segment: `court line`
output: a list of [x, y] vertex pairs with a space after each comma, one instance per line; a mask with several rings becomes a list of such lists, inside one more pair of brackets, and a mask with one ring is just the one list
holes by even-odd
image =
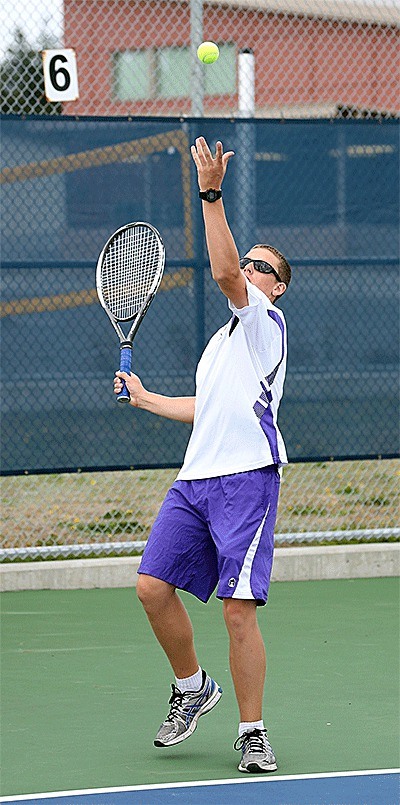
[[338, 772], [315, 773], [292, 775], [267, 776], [263, 775], [256, 778], [236, 778], [220, 780], [206, 780], [186, 782], [166, 783], [143, 785], [60, 791], [38, 794], [32, 794], [0, 797], [0, 802], [26, 802], [39, 798], [44, 800], [54, 797], [77, 796], [104, 794], [170, 789], [200, 787], [239, 784], [251, 784], [288, 781], [354, 777], [378, 775], [400, 774], [400, 767], [391, 769], [365, 770]]
[[88, 651], [97, 651], [95, 650], [103, 651], [127, 649], [128, 648], [133, 652], [135, 647], [131, 645], [132, 646], [126, 645], [116, 645], [90, 646], [68, 647], [46, 648], [28, 648], [8, 649], [1, 653], [6, 654], [15, 654], [38, 653], [54, 653]]

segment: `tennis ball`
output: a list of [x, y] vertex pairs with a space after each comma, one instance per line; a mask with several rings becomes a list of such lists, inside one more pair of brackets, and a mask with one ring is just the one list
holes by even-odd
[[197, 50], [197, 55], [200, 61], [205, 64], [212, 64], [218, 59], [219, 55], [219, 49], [215, 42], [207, 41], [200, 44]]

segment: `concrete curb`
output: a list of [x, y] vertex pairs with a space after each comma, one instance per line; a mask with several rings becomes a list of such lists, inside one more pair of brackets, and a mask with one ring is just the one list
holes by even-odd
[[373, 543], [372, 544], [327, 546], [295, 547], [276, 549], [272, 577], [272, 581], [300, 581], [324, 579], [357, 578], [366, 578], [396, 576], [400, 576], [400, 543]]
[[[400, 543], [374, 543], [358, 545], [276, 548], [275, 553], [272, 581], [300, 581], [326, 579], [363, 578], [400, 576]], [[140, 557], [112, 557], [108, 558], [66, 560], [5, 564], [0, 567], [0, 591], [55, 589], [127, 588], [136, 585], [137, 573]]]

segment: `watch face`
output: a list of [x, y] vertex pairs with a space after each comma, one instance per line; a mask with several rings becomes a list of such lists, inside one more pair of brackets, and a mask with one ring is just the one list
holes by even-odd
[[208, 201], [209, 202], [213, 202], [217, 200], [222, 197], [222, 191], [211, 188], [210, 188], [205, 191], [203, 191], [199, 192], [199, 196], [204, 200]]

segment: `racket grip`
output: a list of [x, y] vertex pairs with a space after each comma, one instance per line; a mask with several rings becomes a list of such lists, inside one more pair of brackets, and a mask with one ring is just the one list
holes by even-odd
[[[131, 373], [132, 359], [132, 345], [129, 343], [122, 343], [120, 350], [120, 371], [129, 374]], [[117, 402], [122, 403], [129, 403], [130, 399], [130, 394], [126, 386], [125, 381], [122, 380], [123, 386], [121, 391], [117, 397]]]

